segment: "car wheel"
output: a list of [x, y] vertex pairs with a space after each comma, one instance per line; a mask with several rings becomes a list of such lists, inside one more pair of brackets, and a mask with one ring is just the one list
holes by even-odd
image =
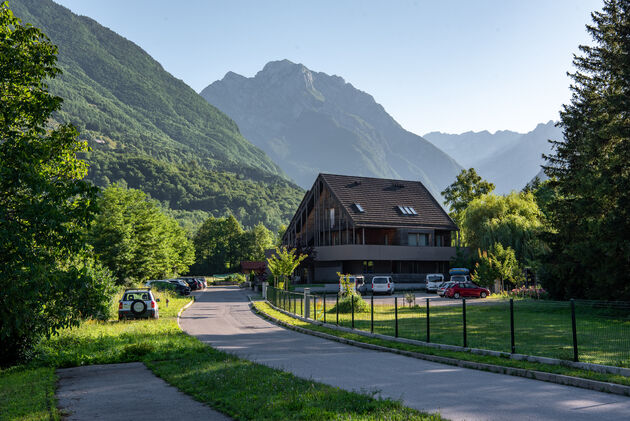
[[460, 294], [459, 293], [455, 293], [453, 296], [453, 298], [458, 299], [460, 298]]
[[140, 300], [134, 300], [131, 304], [130, 308], [132, 313], [135, 315], [133, 316], [138, 316], [142, 314], [144, 314], [147, 309], [147, 305], [144, 301]]
[[480, 294], [480, 298], [486, 298], [487, 295], [486, 292], [481, 292]]

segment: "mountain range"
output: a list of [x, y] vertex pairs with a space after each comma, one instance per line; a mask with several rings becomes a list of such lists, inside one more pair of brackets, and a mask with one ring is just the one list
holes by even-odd
[[494, 183], [496, 187], [495, 192], [501, 194], [508, 193], [513, 190], [520, 190], [539, 173], [544, 162], [542, 155], [551, 153], [551, 145], [548, 140], [562, 140], [562, 130], [552, 121], [545, 123], [538, 124], [535, 129], [527, 133], [519, 133], [511, 131], [498, 131], [493, 134], [487, 131], [477, 132], [467, 132], [460, 134], [449, 134], [438, 132], [428, 133], [422, 136], [447, 153], [463, 166], [467, 168], [475, 168], [478, 174], [485, 179]]
[[57, 121], [74, 123], [93, 150], [87, 157], [91, 165], [88, 178], [102, 186], [114, 182], [123, 182], [130, 187], [142, 189], [182, 215], [188, 212], [203, 212], [217, 216], [232, 213], [246, 225], [262, 222], [274, 229], [290, 218], [303, 193], [266, 154], [243, 137], [234, 121], [202, 98], [191, 88], [165, 71], [161, 65], [137, 45], [87, 17], [77, 16], [69, 10], [49, 0], [13, 0], [9, 5], [17, 17], [41, 29], [58, 47], [58, 65], [63, 73], [49, 82], [50, 91], [64, 99], [62, 110], [54, 116]]
[[341, 77], [313, 71], [302, 65], [286, 60], [268, 62], [254, 77], [248, 78], [229, 71], [223, 79], [214, 82], [201, 91], [201, 96], [235, 120], [244, 136], [267, 153], [284, 171], [302, 187], [310, 188], [318, 172], [415, 180], [420, 180], [440, 200], [439, 192], [454, 180], [461, 168], [451, 157], [423, 138], [402, 128], [371, 95], [357, 89]]

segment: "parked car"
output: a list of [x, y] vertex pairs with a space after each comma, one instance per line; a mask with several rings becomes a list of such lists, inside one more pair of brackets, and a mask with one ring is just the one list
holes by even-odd
[[159, 299], [155, 299], [150, 288], [126, 289], [119, 303], [118, 316], [119, 320], [127, 319], [148, 318], [159, 319], [159, 314], [158, 305]]
[[486, 298], [490, 293], [488, 289], [481, 287], [477, 285], [472, 282], [464, 282], [460, 283], [453, 283], [445, 292], [444, 296], [450, 298], [457, 298], [455, 299], [470, 297]]
[[179, 294], [184, 295], [190, 295], [191, 291], [190, 287], [187, 283], [180, 279], [171, 279], [167, 281], [176, 286], [176, 290]]
[[207, 283], [205, 278], [201, 277], [197, 278], [194, 279], [198, 280], [201, 284], [202, 288], [203, 289], [207, 288]]
[[386, 293], [392, 295], [395, 289], [394, 283], [391, 276], [376, 276], [372, 278], [372, 290], [375, 294], [378, 293]]
[[447, 281], [448, 282], [443, 282], [438, 286], [437, 291], [436, 290], [438, 296], [444, 296], [446, 289], [448, 289], [452, 284], [453, 286], [453, 282]]
[[201, 289], [201, 283], [194, 278], [180, 278], [180, 280], [185, 282], [193, 291]]
[[[365, 279], [363, 275], [350, 275], [348, 278], [348, 282], [349, 281], [351, 286], [354, 290], [356, 292], [360, 294], [365, 294], [368, 290], [367, 286], [365, 283]], [[339, 285], [340, 292], [342, 288], [341, 281]]]
[[444, 282], [444, 275], [442, 274], [438, 274], [432, 273], [434, 274], [427, 274], [425, 278], [426, 286], [426, 291], [429, 292], [437, 292], [437, 289], [440, 284]]

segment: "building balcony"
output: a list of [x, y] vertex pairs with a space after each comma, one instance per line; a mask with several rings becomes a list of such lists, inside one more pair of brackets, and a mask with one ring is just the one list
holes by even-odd
[[344, 261], [353, 260], [357, 261], [368, 260], [376, 261], [380, 260], [403, 261], [447, 261], [456, 256], [456, 247], [410, 246], [384, 245], [358, 245], [350, 244], [348, 245], [326, 246], [314, 247], [317, 254], [316, 261]]

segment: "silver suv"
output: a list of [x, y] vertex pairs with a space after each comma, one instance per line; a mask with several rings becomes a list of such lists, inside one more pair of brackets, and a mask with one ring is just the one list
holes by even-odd
[[155, 298], [152, 293], [150, 288], [139, 288], [135, 289], [126, 289], [121, 300], [119, 301], [118, 320], [128, 319], [145, 318], [151, 318], [158, 319], [159, 317], [158, 303], [160, 300]]

